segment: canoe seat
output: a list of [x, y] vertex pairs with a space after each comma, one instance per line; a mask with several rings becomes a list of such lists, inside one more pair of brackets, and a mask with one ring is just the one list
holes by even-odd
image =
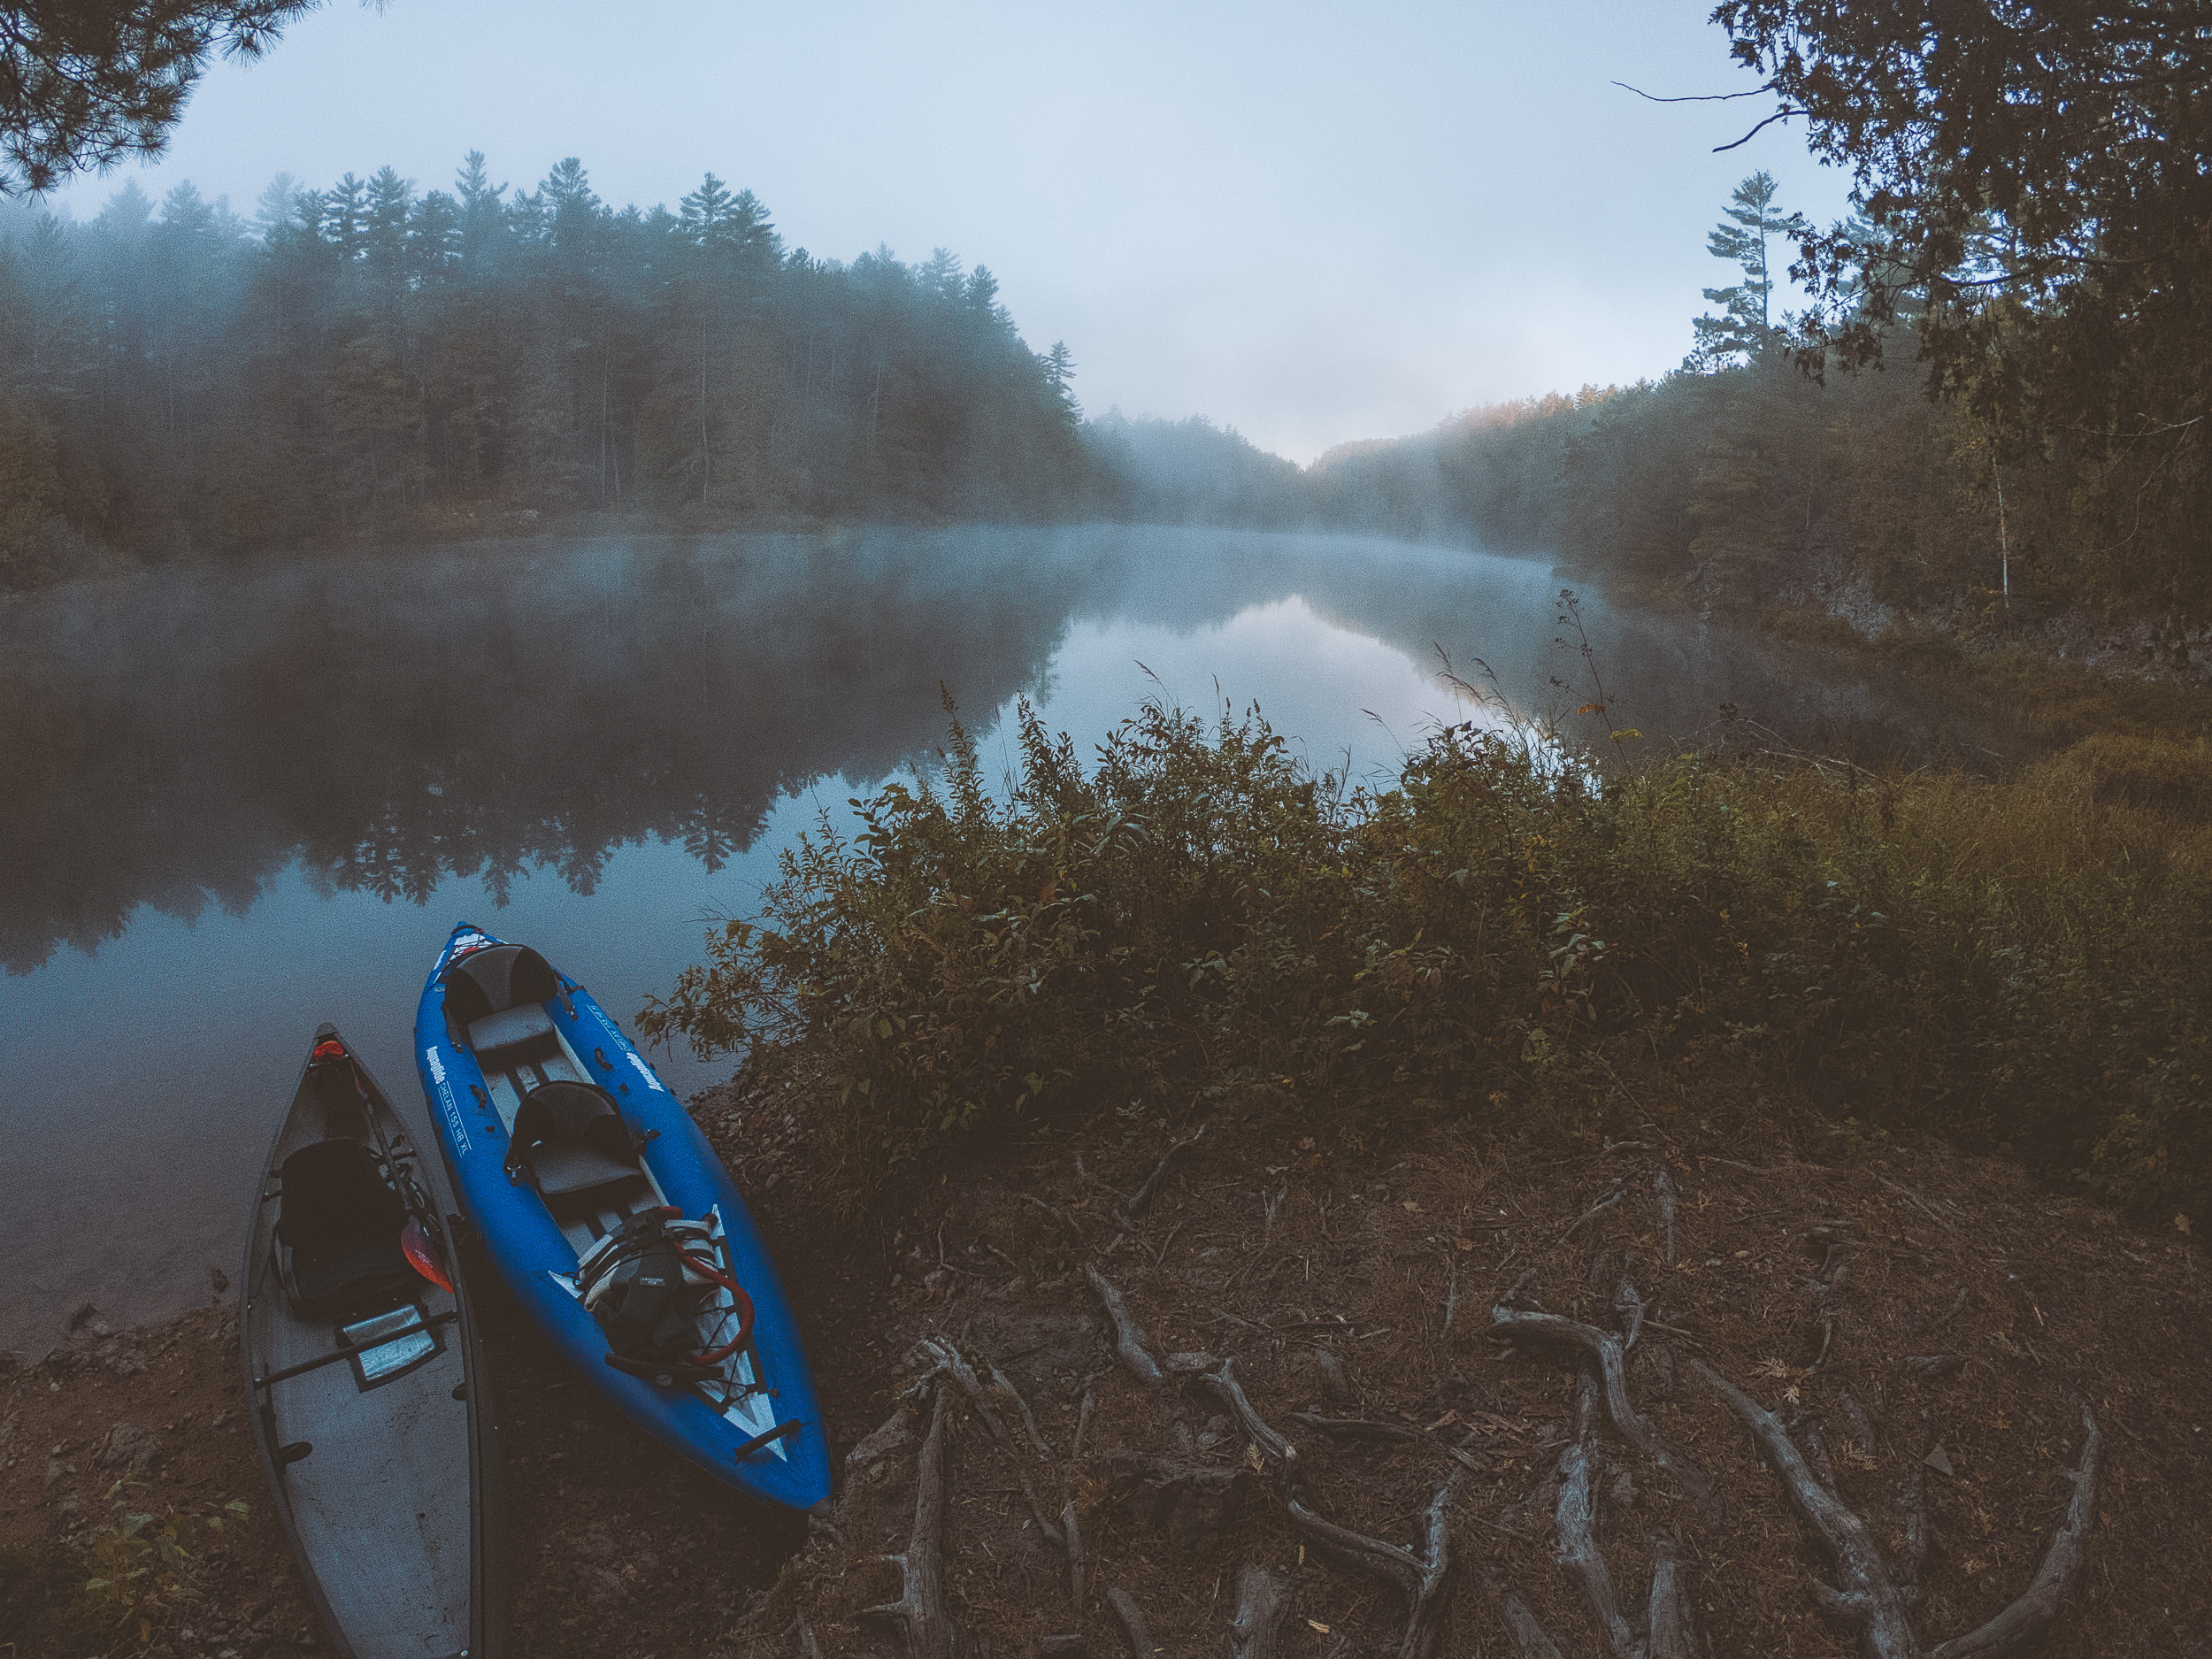
[[467, 1043], [486, 1072], [511, 1070], [541, 1053], [551, 1054], [559, 1045], [553, 1021], [541, 1004], [526, 1003], [473, 1020], [466, 1028]]
[[611, 1098], [595, 1087], [563, 1079], [542, 1083], [524, 1095], [514, 1119], [508, 1166], [511, 1176], [528, 1179], [556, 1217], [626, 1209], [627, 1201], [650, 1190], [630, 1135]]
[[274, 1232], [279, 1272], [296, 1314], [334, 1312], [392, 1303], [410, 1292], [415, 1279], [401, 1247], [400, 1233], [408, 1217], [403, 1203], [385, 1177], [376, 1155], [362, 1141], [339, 1138], [300, 1147], [287, 1157], [280, 1170], [280, 1211]]

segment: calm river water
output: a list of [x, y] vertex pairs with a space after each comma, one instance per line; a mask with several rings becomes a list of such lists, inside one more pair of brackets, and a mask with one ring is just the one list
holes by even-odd
[[[1591, 700], [1583, 658], [1559, 641], [1558, 581], [1544, 563], [1333, 536], [1095, 528], [567, 542], [388, 554], [219, 572], [173, 571], [37, 595], [1, 609], [0, 963], [1, 1175], [19, 1216], [0, 1347], [40, 1355], [84, 1302], [119, 1327], [211, 1297], [213, 1269], [234, 1277], [257, 1164], [317, 1022], [334, 1020], [403, 1110], [420, 1113], [409, 1034], [423, 978], [449, 927], [464, 918], [540, 948], [625, 1019], [695, 956], [708, 916], [750, 911], [780, 848], [860, 788], [932, 757], [944, 731], [941, 682], [997, 757], [1002, 720], [1025, 695], [1053, 726], [1093, 741], [1149, 695], [1199, 710], [1256, 702], [1315, 764], [1386, 781], [1427, 729], [1478, 714], [1439, 669], [1479, 677], [1479, 658], [1524, 711], [1568, 711]], [[1797, 729], [1879, 719], [1863, 687], [1778, 674], [1759, 651], [1612, 612], [1586, 593], [1582, 610], [1620, 723], [1660, 741], [1707, 732], [1724, 702]], [[661, 1065], [686, 1093], [727, 1073], [676, 1054]]]

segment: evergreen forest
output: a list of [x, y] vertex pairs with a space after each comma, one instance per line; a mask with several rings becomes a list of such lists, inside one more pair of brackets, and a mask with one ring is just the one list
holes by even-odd
[[472, 152], [449, 189], [419, 190], [389, 167], [311, 189], [280, 175], [249, 220], [181, 184], [157, 204], [127, 183], [89, 223], [68, 223], [19, 202], [0, 215], [0, 567], [9, 586], [35, 585], [116, 555], [159, 557], [489, 533], [580, 510], [637, 507], [723, 522], [765, 514], [1018, 519], [1064, 515], [1086, 479], [1065, 348], [1033, 353], [1018, 337], [989, 271], [941, 251], [912, 265], [882, 250], [843, 264], [784, 245], [761, 201], [709, 175], [672, 211], [610, 206], [572, 158], [530, 190], [498, 184]]

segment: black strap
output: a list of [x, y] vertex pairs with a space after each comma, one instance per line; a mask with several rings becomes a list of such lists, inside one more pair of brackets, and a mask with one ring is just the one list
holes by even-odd
[[800, 1419], [791, 1419], [749, 1439], [736, 1448], [733, 1460], [741, 1463], [755, 1453], [777, 1441], [796, 1434], [803, 1426]]
[[[365, 1350], [342, 1347], [325, 1355], [253, 1379], [254, 1386], [261, 1388], [352, 1357]], [[411, 1333], [416, 1331], [432, 1330], [458, 1319], [457, 1310], [449, 1310], [432, 1315], [421, 1324], [393, 1333], [395, 1337]]]

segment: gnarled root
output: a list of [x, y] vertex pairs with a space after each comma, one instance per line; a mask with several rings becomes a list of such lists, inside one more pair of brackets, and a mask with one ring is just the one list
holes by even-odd
[[1694, 1659], [1698, 1653], [1686, 1602], [1681, 1589], [1675, 1546], [1671, 1539], [1655, 1539], [1652, 1546], [1653, 1572], [1647, 1612], [1646, 1659]]
[[1232, 1659], [1276, 1659], [1278, 1632], [1291, 1607], [1286, 1581], [1260, 1566], [1247, 1566], [1240, 1570], [1237, 1583], [1238, 1604], [1230, 1624], [1230, 1647]]
[[1085, 1263], [1084, 1276], [1105, 1308], [1115, 1332], [1115, 1345], [1118, 1356], [1140, 1381], [1155, 1386], [1164, 1381], [1163, 1372], [1146, 1348], [1144, 1333], [1133, 1317], [1121, 1294], [1093, 1261]]
[[1597, 1384], [1586, 1371], [1579, 1378], [1576, 1438], [1563, 1452], [1559, 1460], [1561, 1480], [1555, 1512], [1555, 1562], [1574, 1578], [1589, 1603], [1615, 1659], [1641, 1659], [1637, 1634], [1619, 1611], [1607, 1566], [1594, 1540], [1594, 1462], [1596, 1451], [1595, 1415]]
[[1141, 1610], [1132, 1597], [1120, 1587], [1113, 1587], [1107, 1592], [1107, 1598], [1120, 1622], [1133, 1659], [1155, 1659], [1157, 1653]]
[[[1813, 1581], [1814, 1594], [1832, 1614], [1855, 1628], [1866, 1659], [1918, 1659], [1923, 1650], [1909, 1624], [1910, 1578], [1925, 1545], [1924, 1521], [1917, 1525], [1917, 1494], [1909, 1487], [1901, 1501], [1908, 1508], [1909, 1571], [1904, 1586], [1893, 1576], [1860, 1518], [1822, 1485], [1795, 1448], [1781, 1422], [1701, 1363], [1692, 1362], [1750, 1431], [1757, 1448], [1833, 1563], [1840, 1589]], [[2084, 1561], [2101, 1463], [2101, 1437], [2093, 1416], [2085, 1402], [2082, 1410], [2085, 1437], [2069, 1511], [2028, 1590], [1978, 1630], [1933, 1648], [1929, 1659], [1984, 1659], [2008, 1652], [2055, 1616], [2070, 1594]]]
[[1524, 1659], [1564, 1659], [1563, 1655], [1515, 1589], [1502, 1588], [1486, 1566], [1479, 1573], [1494, 1608]]
[[1521, 1341], [1532, 1340], [1578, 1348], [1598, 1364], [1609, 1415], [1621, 1434], [1674, 1479], [1685, 1493], [1709, 1516], [1717, 1519], [1720, 1507], [1713, 1487], [1695, 1462], [1667, 1442], [1651, 1422], [1635, 1410], [1627, 1394], [1624, 1348], [1619, 1337], [1555, 1314], [1517, 1310], [1502, 1304], [1493, 1308], [1493, 1332]]
[[2070, 1594], [2085, 1559], [2088, 1532], [2093, 1520], [2101, 1463], [2101, 1434], [2092, 1410], [2085, 1401], [2080, 1408], [2085, 1434], [2079, 1465], [2070, 1477], [2075, 1490], [2068, 1511], [2032, 1582], [2023, 1594], [1978, 1630], [1935, 1647], [1931, 1659], [1982, 1659], [2008, 1652], [2055, 1617]]
[[1279, 1486], [1293, 1525], [1325, 1551], [1351, 1565], [1390, 1580], [1408, 1601], [1407, 1623], [1398, 1647], [1400, 1659], [1424, 1659], [1434, 1644], [1450, 1568], [1449, 1534], [1452, 1507], [1463, 1471], [1456, 1467], [1434, 1493], [1426, 1513], [1421, 1554], [1339, 1526], [1318, 1515], [1306, 1503], [1303, 1470], [1295, 1447], [1263, 1421], [1235, 1379], [1233, 1360], [1225, 1360], [1218, 1370], [1196, 1380], [1225, 1404], [1255, 1447], [1277, 1464]]
[[943, 1473], [946, 1394], [941, 1384], [933, 1392], [929, 1427], [919, 1455], [914, 1521], [905, 1552], [885, 1558], [900, 1567], [903, 1590], [898, 1601], [865, 1609], [863, 1616], [895, 1621], [901, 1628], [910, 1659], [953, 1659], [956, 1634], [944, 1609], [941, 1539], [945, 1491]]
[[[917, 1347], [935, 1370], [958, 1382], [996, 1442], [1015, 1462], [1017, 1478], [1041, 1535], [1056, 1547], [1063, 1546], [1063, 1535], [1044, 1509], [1025, 1464], [1026, 1460], [976, 1372], [951, 1340], [941, 1339], [926, 1339]], [[1050, 1461], [1026, 1404], [995, 1365], [991, 1367], [993, 1380], [1018, 1405], [1036, 1455], [1048, 1464]]]

